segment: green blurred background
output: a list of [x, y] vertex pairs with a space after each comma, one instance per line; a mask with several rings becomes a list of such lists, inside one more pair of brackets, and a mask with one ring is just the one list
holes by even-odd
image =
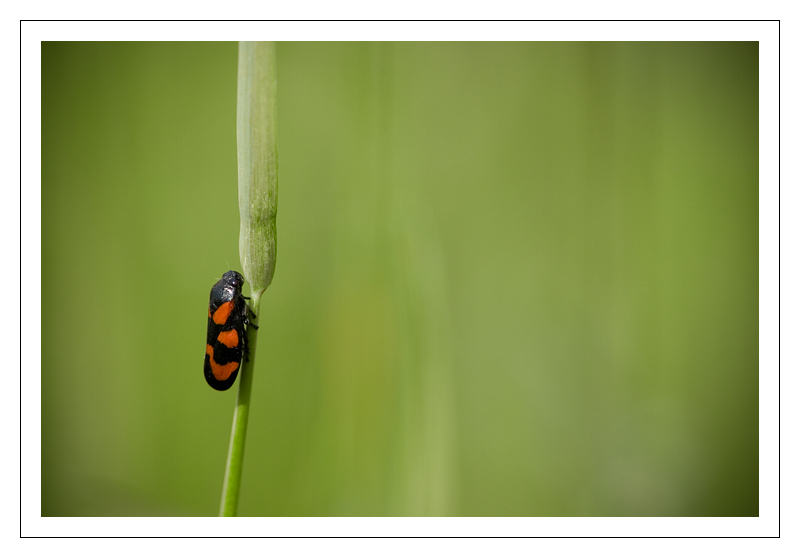
[[[278, 44], [280, 182], [277, 273], [264, 298], [240, 506], [240, 515], [456, 515], [477, 516], [758, 515], [758, 43], [319, 43]], [[237, 51], [236, 43], [42, 43], [42, 515], [217, 515], [236, 391], [214, 392], [202, 376], [209, 287], [230, 267], [239, 269], [235, 116]]]

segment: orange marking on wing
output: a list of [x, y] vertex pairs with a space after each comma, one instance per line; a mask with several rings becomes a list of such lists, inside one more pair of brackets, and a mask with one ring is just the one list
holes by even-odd
[[217, 310], [214, 313], [212, 318], [215, 324], [222, 325], [226, 323], [233, 309], [233, 301], [228, 301], [219, 306]]
[[211, 318], [212, 318], [211, 312], [209, 307], [208, 312], [208, 317]]
[[218, 335], [217, 340], [224, 345], [229, 348], [236, 348], [239, 344], [239, 338], [238, 334], [236, 330], [230, 330], [228, 331], [223, 331]]
[[238, 369], [240, 363], [236, 362], [232, 362], [222, 365], [217, 363], [214, 359], [214, 354], [213, 347], [207, 344], [206, 351], [210, 358], [210, 364], [213, 376], [219, 381], [227, 380], [234, 371]]

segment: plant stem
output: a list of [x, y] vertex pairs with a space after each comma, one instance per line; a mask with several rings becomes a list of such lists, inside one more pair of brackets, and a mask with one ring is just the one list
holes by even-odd
[[[247, 332], [249, 359], [245, 359], [240, 373], [238, 390], [224, 481], [222, 499], [220, 509], [220, 516], [231, 517], [237, 515], [246, 435], [249, 412], [253, 370], [255, 360], [258, 332], [256, 328], [249, 326]], [[252, 292], [251, 306], [257, 316], [260, 309], [261, 292]], [[254, 318], [253, 322], [257, 326], [258, 318]]]
[[[276, 102], [276, 45], [272, 42], [240, 42], [237, 85], [237, 133], [238, 193], [240, 220], [240, 242], [239, 249], [244, 277], [251, 287], [251, 308], [257, 316], [260, 312], [260, 299], [272, 280], [275, 266], [276, 244], [277, 189]], [[251, 390], [258, 335], [255, 328], [247, 327], [249, 357], [242, 366], [220, 509], [220, 516], [237, 516]], [[258, 326], [258, 318], [254, 318], [254, 325]]]
[[274, 42], [240, 42], [239, 49], [237, 95], [237, 142], [240, 236], [239, 252], [244, 276], [253, 291], [263, 292], [270, 284], [274, 275], [277, 243], [276, 221], [278, 188], [277, 133], [277, 71], [276, 64], [277, 50]]

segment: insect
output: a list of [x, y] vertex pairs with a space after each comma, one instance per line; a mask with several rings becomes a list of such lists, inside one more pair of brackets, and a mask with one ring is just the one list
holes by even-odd
[[[243, 355], [247, 358], [247, 341], [245, 326], [251, 323], [248, 316], [256, 317], [245, 301], [250, 297], [243, 296], [241, 290], [245, 279], [237, 271], [229, 270], [212, 288], [210, 294], [206, 351], [204, 363], [204, 373], [207, 383], [213, 388], [220, 391], [228, 390], [235, 381], [239, 371]], [[257, 329], [256, 325], [251, 325]]]

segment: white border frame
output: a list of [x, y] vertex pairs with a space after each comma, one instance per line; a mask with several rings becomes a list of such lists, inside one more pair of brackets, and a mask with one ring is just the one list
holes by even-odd
[[25, 537], [126, 536], [198, 537], [217, 536], [362, 536], [625, 537], [770, 537], [778, 535], [778, 296], [778, 21], [746, 22], [579, 22], [50, 22], [24, 22], [21, 27], [22, 193], [22, 267], [30, 279], [29, 292], [41, 293], [41, 99], [40, 95], [41, 41], [59, 40], [122, 41], [266, 40], [519, 41], [759, 41], [759, 371], [759, 518], [292, 518], [240, 518], [233, 520], [202, 518], [41, 518], [41, 361], [40, 300], [37, 295], [26, 299], [21, 331], [37, 333], [23, 338], [25, 361], [22, 386], [22, 478], [21, 535]]

